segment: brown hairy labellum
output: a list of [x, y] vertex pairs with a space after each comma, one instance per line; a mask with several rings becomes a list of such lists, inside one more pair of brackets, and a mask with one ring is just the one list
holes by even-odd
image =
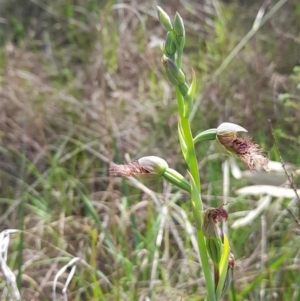
[[122, 165], [115, 164], [110, 167], [109, 171], [110, 175], [114, 176], [125, 177], [135, 176], [141, 174], [149, 174], [149, 171], [148, 171], [137, 161], [126, 164], [120, 164]]
[[116, 164], [112, 165], [109, 171], [112, 176], [116, 176], [125, 177], [141, 175], [148, 174], [159, 175], [163, 175], [164, 173], [168, 168], [168, 163], [163, 159], [159, 157], [155, 156], [146, 156], [139, 159], [138, 160], [127, 164], [119, 165]]
[[202, 229], [203, 233], [206, 238], [218, 237], [219, 239], [220, 235], [220, 232], [217, 225], [221, 221], [227, 221], [228, 217], [228, 213], [227, 212], [223, 207], [218, 207], [220, 208], [209, 208], [204, 212], [203, 216], [203, 220]]
[[219, 221], [224, 220], [222, 221], [227, 221], [228, 217], [228, 213], [227, 212], [224, 208], [220, 207], [218, 208], [212, 208], [207, 210], [209, 210], [207, 214], [210, 219], [211, 217], [214, 222], [216, 225]]
[[266, 169], [268, 164], [268, 158], [264, 154], [262, 149], [260, 149], [258, 145], [254, 143], [250, 137], [241, 138], [236, 135], [237, 134], [229, 135], [220, 134], [217, 137], [220, 144], [225, 147], [228, 151], [237, 155], [248, 168], [252, 173], [257, 167], [261, 167]]

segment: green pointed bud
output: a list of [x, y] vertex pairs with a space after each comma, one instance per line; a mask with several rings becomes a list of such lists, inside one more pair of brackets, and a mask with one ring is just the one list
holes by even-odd
[[207, 238], [206, 241], [206, 247], [209, 255], [213, 262], [215, 267], [219, 267], [219, 264], [221, 259], [222, 253], [222, 245], [221, 238], [217, 237], [215, 238]]
[[[183, 93], [182, 95], [184, 96], [185, 106], [184, 117], [190, 118], [189, 117], [192, 110], [193, 101], [195, 96], [196, 88], [196, 78], [194, 70], [192, 70], [192, 76], [193, 74], [192, 81], [190, 87], [187, 86], [188, 89], [185, 95]], [[184, 90], [183, 92], [185, 92]]]
[[196, 90], [196, 76], [194, 71], [192, 68], [192, 82], [189, 88], [188, 93], [189, 96], [192, 101], [193, 101], [195, 96]]
[[181, 17], [177, 11], [176, 14], [174, 18], [174, 33], [178, 36], [184, 36], [185, 34], [185, 30], [183, 21]]
[[180, 47], [184, 43], [185, 39], [185, 30], [183, 21], [181, 17], [177, 11], [176, 14], [174, 18], [174, 32], [176, 36], [177, 41]]
[[169, 16], [168, 15], [161, 7], [157, 6], [157, 8], [158, 18], [161, 23], [165, 28], [168, 31], [172, 31], [173, 29], [173, 27]]
[[157, 174], [162, 175], [168, 167], [168, 163], [163, 159], [159, 157], [155, 156], [147, 156], [139, 159], [138, 162], [142, 167], [143, 168], [149, 172], [147, 173], [153, 174]]
[[161, 60], [166, 70], [167, 75], [170, 82], [176, 86], [180, 86], [181, 84], [185, 83], [185, 76], [181, 69], [170, 59], [165, 55], [164, 54]]
[[169, 168], [168, 167], [162, 175], [167, 181], [180, 188], [190, 193], [191, 189], [189, 182], [179, 173], [176, 170]]
[[173, 40], [172, 36], [170, 32], [168, 32], [166, 38], [165, 44], [164, 46], [164, 50], [165, 54], [169, 56], [173, 56], [175, 54], [176, 50], [176, 46]]

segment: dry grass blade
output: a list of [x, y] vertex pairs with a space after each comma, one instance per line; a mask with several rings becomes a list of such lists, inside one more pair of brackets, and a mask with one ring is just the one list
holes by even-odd
[[[242, 195], [250, 195], [259, 196], [263, 194], [267, 194], [273, 197], [282, 198], [288, 198], [292, 199], [295, 198], [295, 193], [294, 189], [282, 187], [278, 187], [270, 185], [251, 185], [253, 186], [248, 186], [241, 188], [236, 191], [237, 194]], [[300, 189], [298, 189], [297, 192], [300, 193]]]

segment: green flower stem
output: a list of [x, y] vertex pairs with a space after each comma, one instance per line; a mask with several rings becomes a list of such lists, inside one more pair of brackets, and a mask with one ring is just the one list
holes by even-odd
[[212, 278], [207, 252], [205, 242], [205, 238], [204, 238], [202, 230], [198, 229], [197, 230], [197, 238], [199, 251], [202, 264], [202, 267], [206, 283], [207, 289], [208, 299], [205, 300], [210, 301], [217, 301], [215, 293], [215, 287], [214, 282]]
[[194, 144], [189, 121], [188, 116], [185, 116], [185, 105], [183, 97], [179, 90], [176, 86], [176, 95], [179, 109], [181, 126], [187, 148], [187, 154], [186, 158], [189, 169], [199, 195], [198, 199], [193, 198], [192, 204], [193, 212], [196, 224], [198, 246], [203, 270], [206, 282], [209, 301], [216, 301], [215, 291], [215, 287], [210, 269], [209, 261], [207, 253], [205, 239], [202, 230], [202, 218], [201, 216], [203, 207], [200, 192], [201, 187], [199, 174], [197, 160], [195, 151]]
[[[182, 120], [183, 116], [184, 116], [185, 108], [184, 98], [182, 96], [178, 88], [176, 86], [176, 95], [178, 107], [179, 112], [180, 116], [180, 120]], [[178, 94], [180, 95], [178, 97], [177, 93]], [[177, 91], [178, 89], [178, 92]]]
[[177, 55], [176, 62], [178, 67], [181, 68], [182, 64], [182, 57], [184, 45], [184, 43], [181, 43], [181, 46], [180, 44], [178, 49], [177, 47]]
[[170, 168], [167, 168], [163, 174], [162, 174], [165, 179], [169, 182], [178, 187], [188, 192], [191, 192], [191, 190], [189, 182], [179, 173], [175, 170]]
[[177, 55], [176, 62], [178, 67], [181, 68], [182, 62], [182, 52], [181, 51], [177, 53]]
[[197, 239], [201, 262], [206, 284], [208, 297], [207, 301], [217, 301], [215, 293], [215, 285], [212, 276], [207, 252], [207, 248], [205, 238], [203, 234], [202, 227], [202, 219], [203, 205], [201, 199], [201, 195], [198, 190], [195, 182], [190, 173], [191, 181], [191, 196], [192, 208], [195, 220], [196, 227]]
[[195, 145], [197, 142], [211, 140], [215, 140], [216, 138], [217, 133], [217, 129], [210, 129], [205, 131], [204, 131], [196, 135], [193, 140], [194, 142]]
[[198, 168], [198, 164], [195, 151], [192, 134], [191, 131], [189, 120], [187, 116], [185, 118], [185, 106], [184, 99], [180, 92], [178, 87], [176, 87], [176, 95], [178, 103], [181, 125], [183, 133], [187, 148], [187, 163], [189, 167], [189, 170], [195, 182], [197, 188], [200, 193], [200, 180]]

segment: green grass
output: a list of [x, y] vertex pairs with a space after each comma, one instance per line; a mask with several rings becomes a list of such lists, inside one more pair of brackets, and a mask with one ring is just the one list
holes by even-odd
[[[115, 8], [113, 0], [102, 6], [96, 1], [71, 1], [55, 0], [46, 6], [40, 1], [25, 1], [23, 11], [15, 1], [7, 1], [2, 5], [5, 31], [1, 30], [0, 67], [1, 97], [0, 106], [0, 229], [17, 229], [25, 231], [11, 235], [7, 264], [16, 273], [23, 300], [52, 300], [52, 283], [58, 271], [74, 257], [81, 258], [68, 289], [68, 300], [145, 300], [147, 295], [153, 300], [203, 300], [206, 290], [190, 230], [192, 217], [186, 195], [155, 179], [121, 180], [108, 177], [108, 166], [110, 161], [121, 163], [129, 158], [133, 160], [145, 155], [156, 155], [165, 158], [171, 167], [186, 175], [186, 166], [182, 159], [176, 134], [177, 120], [175, 96], [172, 92], [160, 61], [161, 49], [149, 46], [151, 39], [165, 38], [165, 34], [159, 25], [151, 2], [145, 6]], [[256, 141], [268, 151], [271, 158], [279, 160], [273, 144], [267, 119], [271, 119], [283, 158], [299, 167], [299, 133], [297, 123], [300, 112], [296, 105], [299, 79], [297, 70], [292, 71], [297, 59], [294, 49], [300, 46], [297, 37], [299, 30], [298, 1], [289, 1], [271, 21], [261, 28], [217, 79], [213, 80], [214, 73], [251, 28], [261, 3], [243, 6], [236, 3], [226, 5], [220, 2], [222, 21], [211, 6], [212, 14], [194, 15], [185, 7], [178, 5], [163, 8], [173, 15], [177, 9], [187, 22], [187, 44], [183, 58], [186, 74], [193, 67], [199, 80], [195, 99], [201, 102], [192, 124], [193, 133], [215, 127], [222, 121], [232, 121], [247, 128]], [[247, 177], [239, 181], [231, 177], [229, 196], [229, 239], [236, 258], [234, 289], [224, 300], [275, 300], [299, 300], [299, 238], [291, 231], [295, 226], [292, 217], [284, 210], [289, 201], [273, 198], [271, 204], [262, 214], [266, 220], [266, 236], [259, 216], [249, 225], [231, 230], [230, 225], [245, 212], [256, 207], [259, 197], [235, 195], [236, 189], [249, 184]], [[216, 206], [222, 203], [223, 185], [221, 164], [223, 159], [212, 142], [196, 147], [200, 168], [203, 199], [207, 205]], [[56, 294], [62, 299], [61, 291], [69, 273], [63, 273]], [[4, 275], [0, 273], [0, 291], [5, 289]], [[288, 93], [289, 97], [277, 101], [280, 93]], [[134, 9], [142, 16], [145, 31]], [[266, 242], [265, 257], [260, 246]], [[159, 229], [163, 229], [162, 240], [158, 239]], [[291, 207], [297, 216], [297, 202]]]

